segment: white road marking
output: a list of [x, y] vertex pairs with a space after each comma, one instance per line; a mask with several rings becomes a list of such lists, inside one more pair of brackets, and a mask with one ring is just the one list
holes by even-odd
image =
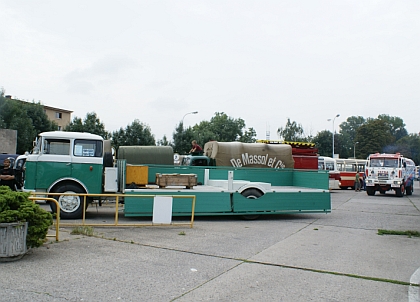
[[[410, 279], [410, 284], [414, 284], [409, 286], [408, 297], [409, 298], [408, 301], [411, 302], [420, 302], [420, 286], [419, 288], [420, 282], [420, 268], [418, 268], [412, 275]], [[414, 286], [415, 283], [418, 286]]]

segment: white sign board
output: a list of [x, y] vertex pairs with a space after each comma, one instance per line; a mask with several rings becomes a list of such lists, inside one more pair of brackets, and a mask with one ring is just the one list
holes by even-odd
[[173, 198], [170, 196], [155, 196], [154, 198], [153, 211], [153, 223], [160, 224], [169, 224], [171, 223], [172, 215], [172, 210]]

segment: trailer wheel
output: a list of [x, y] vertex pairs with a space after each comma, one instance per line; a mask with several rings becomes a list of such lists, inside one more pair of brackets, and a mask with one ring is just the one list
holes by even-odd
[[[60, 206], [60, 219], [75, 219], [82, 218], [83, 213], [83, 209], [82, 205], [84, 202], [84, 196], [72, 196], [60, 195], [50, 196], [57, 200]], [[54, 193], [86, 193], [83, 188], [77, 185], [73, 184], [61, 184], [51, 192]], [[53, 213], [53, 214], [57, 212], [56, 205], [54, 202], [50, 202], [50, 207]], [[86, 202], [86, 207], [87, 209], [88, 202]]]
[[375, 195], [375, 188], [373, 187], [366, 187], [366, 189], [367, 195], [371, 196]]
[[398, 197], [403, 197], [404, 193], [404, 185], [401, 185], [399, 188], [395, 189], [396, 195]]
[[[247, 189], [241, 193], [241, 195], [249, 199], [257, 199], [262, 196], [263, 196], [263, 193], [257, 189], [253, 189], [255, 188], [251, 189]], [[260, 215], [258, 214], [254, 214], [256, 215], [242, 215], [242, 218], [246, 220], [253, 220], [257, 219]]]

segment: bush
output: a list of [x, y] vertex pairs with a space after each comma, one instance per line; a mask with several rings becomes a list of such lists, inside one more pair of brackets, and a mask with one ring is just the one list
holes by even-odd
[[0, 223], [28, 222], [28, 229], [26, 241], [28, 248], [41, 246], [48, 233], [48, 229], [53, 223], [52, 214], [42, 209], [38, 204], [34, 204], [29, 198], [29, 193], [12, 191], [9, 187], [4, 186], [0, 186]]

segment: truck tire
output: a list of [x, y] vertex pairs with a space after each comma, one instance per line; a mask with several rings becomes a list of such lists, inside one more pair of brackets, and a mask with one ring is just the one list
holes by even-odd
[[[242, 192], [241, 195], [247, 198], [252, 199], [257, 199], [262, 196], [263, 196], [263, 193], [257, 189], [253, 188], [249, 189], [247, 189]], [[242, 215], [242, 218], [246, 220], [254, 220], [256, 219], [261, 215], [257, 214], [253, 214], [255, 215]]]
[[401, 185], [399, 188], [395, 189], [396, 195], [398, 197], [403, 197], [404, 193], [404, 185]]
[[[82, 206], [84, 202], [84, 196], [74, 196], [56, 195], [51, 197], [57, 200], [60, 206], [60, 219], [77, 219], [82, 218], [83, 214], [83, 208]], [[86, 193], [83, 188], [75, 184], [61, 184], [52, 191], [52, 193]], [[53, 214], [57, 212], [56, 205], [54, 202], [50, 202], [50, 207], [53, 213]], [[86, 207], [87, 209], [88, 202], [86, 202]]]
[[113, 156], [111, 152], [105, 152], [104, 155], [103, 159], [103, 163], [104, 167], [113, 167]]
[[412, 184], [411, 186], [407, 186], [406, 189], [406, 195], [412, 195], [413, 189]]
[[367, 195], [372, 196], [376, 195], [375, 194], [375, 188], [373, 187], [366, 187], [366, 189]]

